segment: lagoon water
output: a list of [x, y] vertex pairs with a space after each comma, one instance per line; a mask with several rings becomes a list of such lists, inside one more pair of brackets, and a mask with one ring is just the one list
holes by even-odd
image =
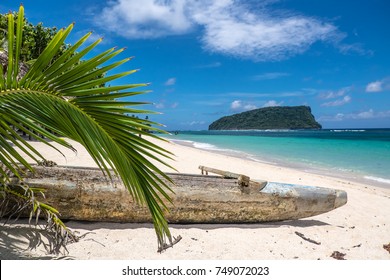
[[313, 172], [318, 172], [329, 175], [334, 175], [365, 182], [384, 187], [390, 187], [390, 129], [324, 129], [322, 130], [293, 130], [277, 131], [273, 130], [259, 131], [181, 131], [177, 134], [173, 134], [165, 137], [173, 141], [198, 148], [247, 158], [251, 160], [265, 162], [302, 169]]

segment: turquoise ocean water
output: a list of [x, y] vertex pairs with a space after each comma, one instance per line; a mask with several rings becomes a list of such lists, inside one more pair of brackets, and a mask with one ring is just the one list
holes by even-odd
[[308, 171], [366, 182], [368, 184], [390, 188], [390, 129], [336, 129], [334, 130], [319, 130], [307, 131], [295, 130], [277, 131], [273, 130], [265, 131], [181, 131], [177, 134], [173, 134], [165, 137], [180, 144], [188, 145], [198, 148], [245, 158], [256, 161], [264, 162], [301, 169]]

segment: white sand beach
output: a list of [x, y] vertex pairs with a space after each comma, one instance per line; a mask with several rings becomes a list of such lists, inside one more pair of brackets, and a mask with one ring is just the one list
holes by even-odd
[[[331, 254], [336, 251], [345, 254], [344, 258], [348, 260], [390, 260], [390, 254], [383, 246], [390, 243], [390, 190], [349, 181], [263, 163], [256, 162], [214, 153], [172, 143], [159, 142], [160, 145], [174, 154], [174, 161], [168, 161], [178, 172], [200, 174], [198, 166], [202, 165], [244, 174], [254, 179], [318, 186], [345, 190], [348, 194], [348, 203], [340, 208], [324, 214], [300, 220], [258, 224], [208, 224], [170, 225], [173, 236], [181, 236], [182, 240], [172, 248], [157, 254], [157, 241], [152, 224], [66, 222], [68, 226], [82, 234], [87, 234], [79, 242], [68, 245], [66, 254], [56, 256], [48, 255], [43, 245], [37, 245], [22, 221], [10, 226], [1, 226], [0, 251], [0, 259], [20, 259], [27, 258], [40, 259], [61, 258], [81, 260], [122, 260], [141, 259], [158, 260], [162, 259], [175, 260], [206, 259], [223, 260], [240, 259], [291, 260], [295, 259], [312, 260], [332, 260]], [[37, 142], [33, 144], [50, 160], [55, 161], [58, 165], [89, 166], [95, 165], [84, 149], [76, 143], [77, 154], [70, 151], [64, 151], [66, 158]], [[306, 241], [295, 233], [299, 233], [319, 244]], [[166, 171], [173, 171], [161, 166]]]

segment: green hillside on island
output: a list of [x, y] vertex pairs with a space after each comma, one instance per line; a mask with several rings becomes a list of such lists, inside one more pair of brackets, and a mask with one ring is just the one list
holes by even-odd
[[261, 130], [268, 129], [319, 129], [323, 127], [317, 122], [311, 112], [311, 108], [308, 106], [278, 106], [276, 107], [269, 107], [252, 110], [229, 116], [223, 117], [215, 121], [209, 126], [209, 130], [238, 130], [257, 129]]

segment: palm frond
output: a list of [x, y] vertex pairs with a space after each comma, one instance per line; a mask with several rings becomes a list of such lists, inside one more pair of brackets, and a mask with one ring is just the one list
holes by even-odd
[[[3, 138], [0, 142], [0, 160], [22, 178], [23, 171], [19, 166], [32, 170], [31, 165], [25, 161], [11, 143], [25, 152], [35, 160], [44, 158], [27, 141], [11, 132], [11, 125], [32, 130], [46, 138], [38, 140], [50, 145], [48, 139], [71, 149], [73, 147], [61, 137], [72, 139], [82, 144], [103, 172], [109, 176], [120, 176], [124, 184], [137, 202], [148, 205], [153, 220], [158, 239], [159, 249], [164, 248], [173, 242], [164, 213], [169, 208], [164, 201], [170, 202], [170, 190], [165, 180], [170, 182], [170, 178], [148, 160], [152, 158], [168, 166], [162, 158], [170, 158], [170, 153], [144, 138], [139, 138], [138, 133], [159, 139], [152, 131], [164, 132], [160, 129], [155, 127], [156, 123], [144, 120], [138, 120], [130, 115], [136, 113], [143, 113], [147, 111], [133, 108], [146, 103], [126, 101], [121, 98], [142, 94], [148, 91], [131, 91], [136, 88], [147, 86], [147, 83], [130, 84], [108, 87], [97, 87], [100, 85], [133, 74], [137, 70], [132, 70], [109, 76], [100, 76], [107, 71], [125, 64], [129, 59], [111, 62], [122, 50], [110, 49], [86, 60], [85, 55], [95, 48], [101, 39], [79, 50], [90, 34], [85, 35], [72, 47], [67, 49], [57, 60], [52, 61], [73, 28], [73, 24], [59, 31], [22, 79], [17, 80], [20, 47], [22, 30], [19, 25], [24, 22], [19, 19], [15, 42], [10, 34], [14, 34], [13, 24], [9, 24], [8, 71], [6, 76], [0, 73], [0, 134]], [[8, 179], [6, 170], [0, 170], [5, 183]], [[8, 20], [13, 21], [12, 14]]]

